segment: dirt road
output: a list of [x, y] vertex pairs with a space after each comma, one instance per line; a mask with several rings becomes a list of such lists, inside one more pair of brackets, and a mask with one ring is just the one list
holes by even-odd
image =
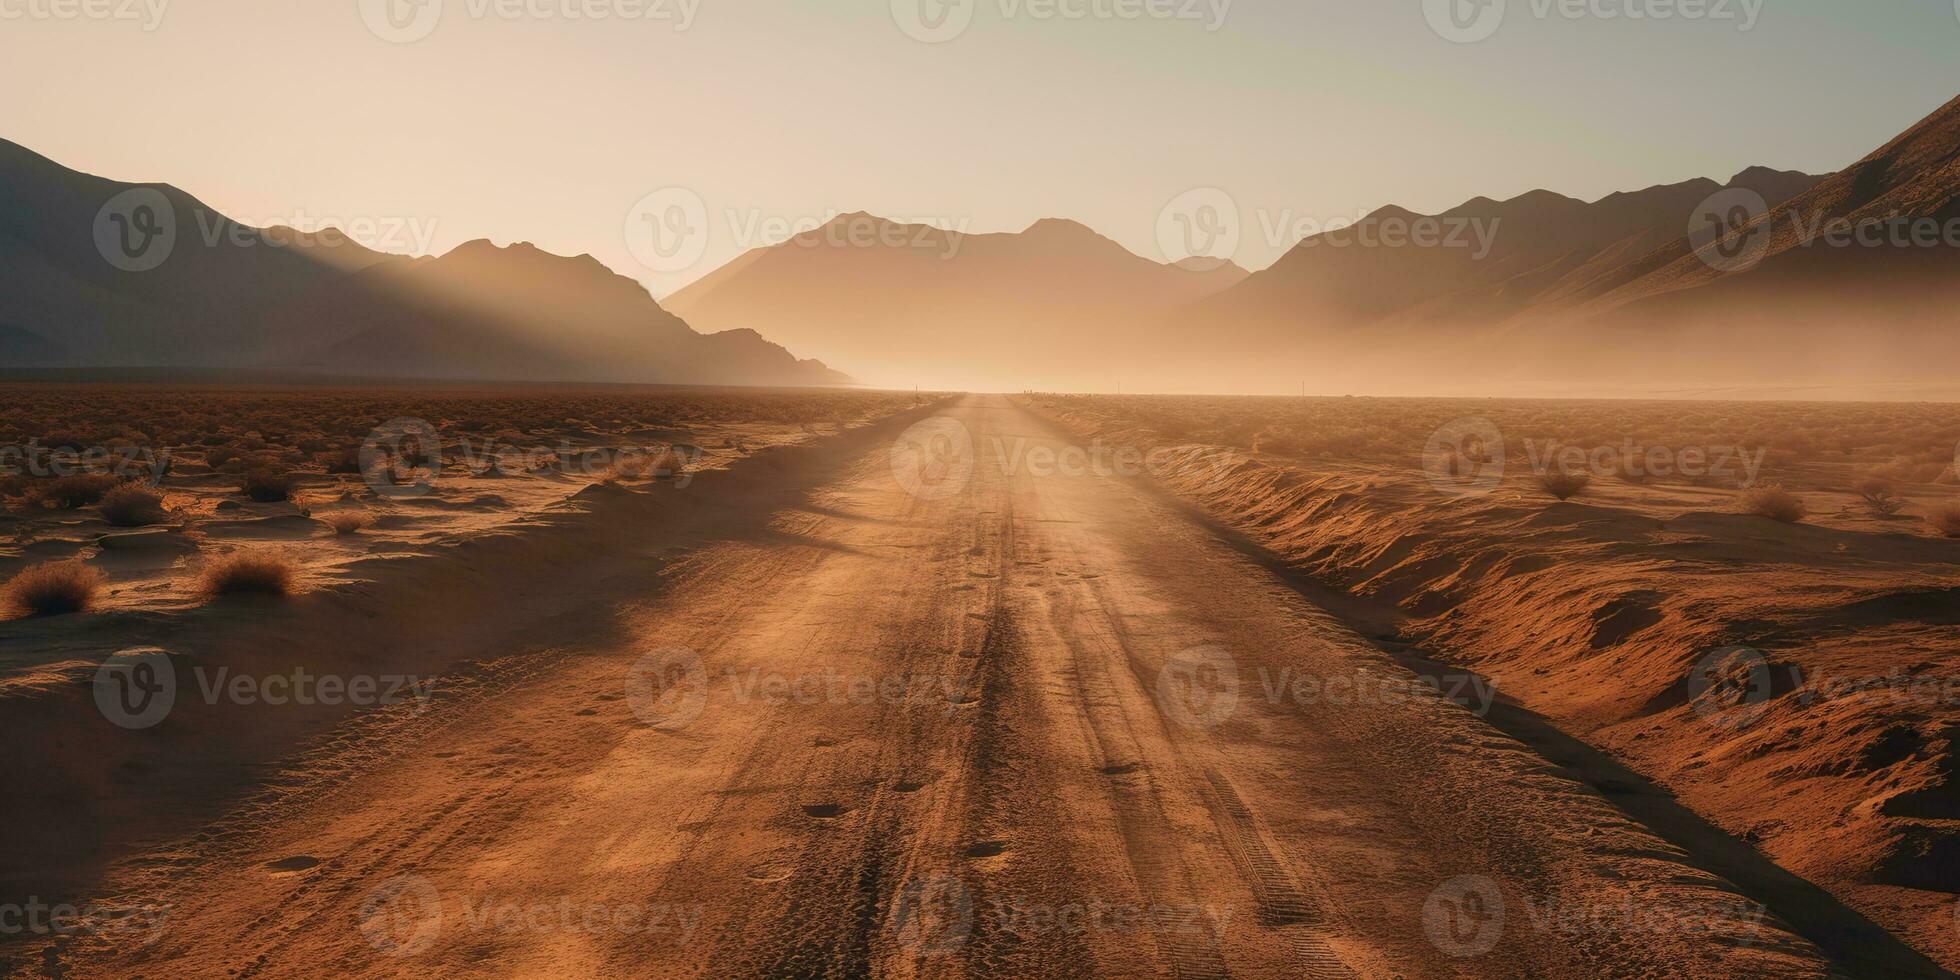
[[[752, 515], [752, 530], [687, 543], [656, 563], [637, 548], [611, 581], [644, 581], [644, 590], [555, 598], [549, 622], [480, 649], [466, 693], [356, 717], [315, 747], [341, 765], [291, 763], [277, 785], [192, 836], [113, 863], [100, 899], [170, 912], [142, 941], [74, 942], [46, 954], [48, 970], [73, 976], [1176, 976], [1820, 976], [1829, 968], [1813, 946], [1589, 789], [1568, 779], [1478, 717], [1490, 693], [1466, 681], [1437, 692], [1124, 472], [1134, 460], [1066, 442], [1008, 398], [976, 396], [843, 462], [836, 477]], [[657, 527], [618, 527], [621, 542], [675, 534]]]

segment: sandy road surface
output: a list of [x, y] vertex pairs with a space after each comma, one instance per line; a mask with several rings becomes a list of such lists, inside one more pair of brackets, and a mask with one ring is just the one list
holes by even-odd
[[473, 695], [348, 722], [322, 749], [364, 762], [241, 807], [200, 834], [115, 863], [100, 896], [171, 909], [150, 943], [74, 943], [47, 956], [49, 970], [75, 976], [960, 976], [1820, 976], [1816, 950], [1579, 784], [1567, 780], [1464, 708], [1409, 684], [1411, 675], [1130, 478], [1080, 471], [1058, 435], [1004, 397], [970, 397], [894, 451], [883, 441], [839, 469], [842, 476], [754, 518], [759, 532], [707, 541], [645, 571], [645, 592], [554, 601], [552, 622], [488, 650]]

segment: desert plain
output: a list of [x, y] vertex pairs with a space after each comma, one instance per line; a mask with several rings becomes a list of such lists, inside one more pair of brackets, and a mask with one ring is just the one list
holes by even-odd
[[[1027, 976], [1944, 976], [1960, 965], [1955, 879], [1955, 471], [1960, 409], [1931, 404], [1142, 397], [598, 388], [279, 388], [14, 385], [0, 422], [13, 455], [0, 561], [14, 607], [0, 626], [6, 900], [61, 927], [13, 932], [0, 950], [15, 973], [68, 976], [508, 975]], [[82, 609], [53, 615], [17, 584], [46, 567], [92, 584]]]

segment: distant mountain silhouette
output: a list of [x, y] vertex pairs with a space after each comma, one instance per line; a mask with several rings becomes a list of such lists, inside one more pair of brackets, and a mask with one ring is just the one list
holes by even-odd
[[[1833, 311], [1893, 311], [1944, 304], [1960, 293], [1960, 251], [1950, 238], [1960, 227], [1960, 98], [1956, 98], [1891, 142], [1846, 169], [1782, 200], [1770, 199], [1773, 208], [1757, 222], [1714, 240], [1678, 239], [1593, 284], [1580, 297], [1585, 312], [1613, 312], [1621, 316], [1675, 311], [1691, 290], [1696, 307], [1732, 307], [1802, 296], [1805, 303], [1823, 302]], [[1942, 231], [1947, 241], [1908, 238]]]
[[244, 227], [173, 186], [125, 184], [71, 171], [8, 141], [0, 141], [0, 262], [10, 286], [0, 293], [0, 353], [14, 367], [297, 367], [363, 376], [774, 385], [841, 383], [848, 379], [814, 361], [800, 361], [752, 331], [702, 335], [663, 309], [643, 288], [585, 256], [565, 259], [524, 244], [501, 250], [487, 242], [473, 242], [437, 259], [375, 253], [339, 235]]
[[1015, 377], [1028, 386], [1102, 386], [1133, 355], [1152, 361], [1160, 353], [1139, 342], [1146, 323], [1243, 280], [1246, 271], [1229, 263], [1163, 264], [1137, 255], [1075, 221], [1047, 219], [1017, 233], [967, 234], [852, 212], [777, 245], [754, 249], [665, 300], [667, 306], [690, 321], [708, 328], [753, 327], [794, 346], [820, 352], [855, 376], [877, 384], [903, 385], [922, 374], [977, 386]]
[[[1824, 177], [1753, 167], [1720, 184], [1706, 178], [1614, 195], [1588, 203], [1539, 190], [1501, 203], [1481, 197], [1435, 217], [1386, 208], [1361, 223], [1464, 222], [1489, 230], [1488, 247], [1341, 246], [1328, 235], [1302, 242], [1269, 268], [1175, 316], [1157, 335], [1177, 350], [1178, 372], [1138, 383], [1201, 390], [1289, 390], [1305, 382], [1336, 391], [1442, 390], [1469, 393], [1532, 386], [1594, 387], [1632, 385], [1683, 390], [1950, 382], [1948, 367], [1960, 353], [1951, 312], [1960, 301], [1960, 100], [1953, 101], [1865, 160]], [[1871, 244], [1832, 242], [1831, 230], [1871, 232]]]
[[[1582, 288], [1597, 278], [1684, 236], [1696, 206], [1726, 187], [1750, 187], [1776, 202], [1805, 190], [1823, 178], [1753, 168], [1724, 186], [1708, 178], [1612, 194], [1592, 204], [1539, 189], [1503, 202], [1480, 197], [1437, 215], [1421, 215], [1396, 207], [1380, 209], [1352, 228], [1324, 233], [1299, 243], [1272, 266], [1200, 305], [1197, 316], [1240, 323], [1240, 329], [1257, 338], [1324, 328], [1340, 330], [1373, 324], [1500, 320]], [[1428, 239], [1417, 239], [1417, 227], [1430, 229]]]

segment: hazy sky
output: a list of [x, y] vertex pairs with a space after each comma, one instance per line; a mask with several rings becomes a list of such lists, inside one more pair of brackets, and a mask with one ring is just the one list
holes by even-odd
[[[591, 253], [663, 294], [796, 223], [855, 209], [983, 231], [1019, 230], [1042, 216], [1073, 217], [1154, 258], [1164, 205], [1193, 187], [1223, 188], [1241, 211], [1239, 262], [1263, 268], [1291, 243], [1301, 222], [1342, 222], [1391, 201], [1423, 212], [1542, 187], [1585, 198], [1698, 176], [1726, 177], [1748, 165], [1828, 171], [1858, 158], [1960, 92], [1960, 15], [1953, 0], [1508, 0], [1500, 20], [1476, 21], [1472, 0], [1451, 20], [1443, 0], [830, 0], [422, 0], [0, 0], [0, 135], [76, 168], [120, 179], [170, 181], [251, 224], [361, 223], [392, 250], [445, 249], [471, 239], [528, 240], [556, 253]], [[705, 249], [637, 261], [625, 229], [651, 193], [657, 215], [697, 199], [707, 214]], [[926, 44], [937, 23], [952, 39]]]

